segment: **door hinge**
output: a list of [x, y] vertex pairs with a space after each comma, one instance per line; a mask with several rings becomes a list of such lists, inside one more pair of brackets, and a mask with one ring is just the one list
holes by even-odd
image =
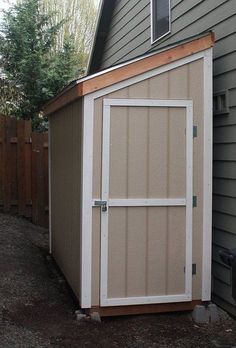
[[197, 207], [197, 196], [193, 196], [193, 207]]
[[193, 138], [196, 138], [198, 135], [198, 127], [197, 126], [193, 126]]
[[[196, 264], [192, 264], [192, 275], [196, 275]], [[184, 268], [184, 274], [185, 272], [185, 266]]]

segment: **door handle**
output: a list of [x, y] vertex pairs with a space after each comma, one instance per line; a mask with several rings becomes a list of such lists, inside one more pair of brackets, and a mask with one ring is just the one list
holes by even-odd
[[94, 204], [96, 206], [100, 206], [102, 208], [102, 212], [106, 212], [107, 210], [107, 201], [99, 200], [101, 201], [95, 201]]

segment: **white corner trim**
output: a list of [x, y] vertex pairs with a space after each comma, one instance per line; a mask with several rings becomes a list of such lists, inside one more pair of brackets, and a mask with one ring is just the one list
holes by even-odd
[[81, 248], [80, 252], [81, 258], [81, 278], [80, 285], [81, 283], [80, 300], [81, 308], [91, 308], [91, 297], [92, 275], [92, 207], [91, 203], [92, 197], [92, 181], [93, 159], [93, 127], [94, 101], [88, 96], [84, 96], [83, 113], [83, 120], [82, 153], [82, 187], [81, 222], [81, 238], [80, 242]]
[[48, 167], [49, 165], [48, 172], [49, 176], [48, 180], [49, 196], [49, 233], [49, 253], [52, 254], [52, 217], [51, 213], [52, 203], [52, 196], [51, 192], [52, 188], [51, 181], [51, 137], [50, 122], [51, 118], [49, 118], [49, 122], [48, 137]]
[[202, 281], [202, 301], [207, 301], [211, 300], [211, 269], [212, 247], [212, 163], [213, 159], [212, 152], [213, 142], [212, 103], [212, 96], [213, 92], [212, 83], [213, 79], [212, 72], [212, 49], [209, 49], [204, 52], [204, 93], [203, 91], [204, 98], [204, 158], [203, 189], [203, 246]]

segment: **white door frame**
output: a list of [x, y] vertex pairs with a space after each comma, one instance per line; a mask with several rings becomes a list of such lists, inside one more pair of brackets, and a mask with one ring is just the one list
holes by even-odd
[[[191, 100], [161, 100], [139, 99], [103, 99], [103, 147], [102, 170], [102, 201], [107, 201], [107, 212], [101, 211], [101, 271], [100, 294], [100, 306], [113, 306], [143, 304], [181, 302], [192, 300], [192, 208], [193, 186], [193, 106]], [[186, 108], [186, 197], [175, 199], [113, 199], [109, 200], [109, 162], [110, 156], [109, 152], [110, 148], [110, 124], [111, 106], [160, 107]], [[108, 298], [108, 218], [109, 206], [186, 206], [186, 245], [185, 258], [186, 262], [185, 267], [185, 293], [176, 295], [148, 296], [118, 298]]]

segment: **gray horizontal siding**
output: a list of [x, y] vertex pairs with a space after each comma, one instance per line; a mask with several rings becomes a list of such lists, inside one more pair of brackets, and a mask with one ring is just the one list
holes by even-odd
[[229, 49], [229, 54], [233, 49], [233, 43], [235, 38], [230, 36], [235, 33], [236, 8], [236, 4], [235, 0], [193, 0], [172, 2], [172, 33], [168, 36], [154, 45], [151, 45], [150, 38], [150, 5], [148, 0], [142, 0], [138, 1], [130, 0], [129, 1], [121, 0], [117, 6], [120, 9], [114, 13], [103, 51], [102, 66], [104, 68], [135, 57], [153, 49], [164, 46], [200, 33], [204, 31], [212, 29], [216, 32], [217, 42], [219, 42], [219, 48], [216, 47], [216, 58], [226, 53], [224, 51], [225, 44], [220, 41], [226, 39], [226, 44]]
[[[214, 229], [218, 229], [223, 231], [231, 233], [236, 234], [236, 217], [231, 215], [213, 211], [213, 227]], [[214, 238], [214, 232], [213, 234], [213, 240]], [[235, 247], [232, 245], [231, 243], [231, 247]]]

